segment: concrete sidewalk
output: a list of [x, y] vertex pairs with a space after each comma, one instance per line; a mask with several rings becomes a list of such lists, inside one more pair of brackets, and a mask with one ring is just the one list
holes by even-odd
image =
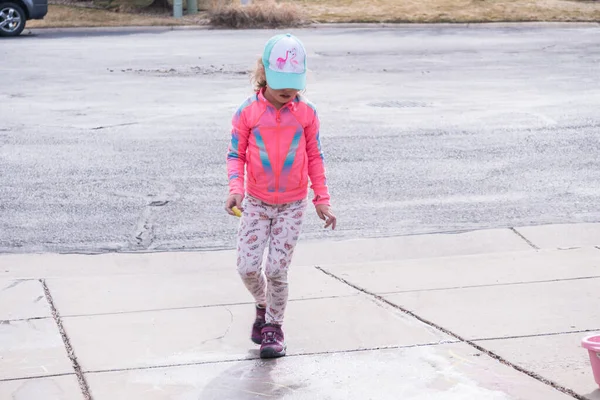
[[234, 252], [74, 255], [40, 254], [0, 255], [0, 399], [51, 400], [332, 399], [449, 399], [491, 399], [556, 400], [573, 398], [600, 399], [600, 393], [593, 379], [586, 351], [579, 346], [582, 337], [600, 329], [600, 224], [544, 226], [366, 240], [309, 242], [300, 243], [291, 275], [291, 297], [286, 325], [289, 355], [284, 359], [262, 362], [248, 336], [253, 316], [253, 306], [235, 271]]

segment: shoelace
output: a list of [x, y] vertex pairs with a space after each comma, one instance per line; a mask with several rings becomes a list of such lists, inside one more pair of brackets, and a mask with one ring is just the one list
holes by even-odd
[[275, 336], [275, 332], [267, 332], [266, 334], [265, 332], [266, 338], [265, 337], [264, 342], [269, 344], [276, 343], [277, 341]]

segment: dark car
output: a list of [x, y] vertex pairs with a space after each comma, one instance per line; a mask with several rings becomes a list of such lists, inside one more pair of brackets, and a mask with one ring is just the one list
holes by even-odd
[[48, 0], [0, 0], [0, 36], [17, 36], [23, 31], [27, 20], [36, 19], [43, 19], [48, 11]]

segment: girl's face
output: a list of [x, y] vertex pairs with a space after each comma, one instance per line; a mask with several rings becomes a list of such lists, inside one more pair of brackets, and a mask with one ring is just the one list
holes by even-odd
[[270, 88], [268, 85], [265, 90], [265, 95], [266, 99], [270, 101], [276, 108], [280, 108], [282, 106], [295, 98], [299, 91], [295, 89], [281, 89], [277, 90]]

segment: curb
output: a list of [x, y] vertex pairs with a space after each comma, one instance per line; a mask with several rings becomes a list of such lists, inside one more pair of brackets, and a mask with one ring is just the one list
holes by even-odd
[[41, 32], [55, 34], [61, 33], [65, 34], [124, 34], [147, 33], [158, 33], [176, 30], [209, 30], [213, 28], [207, 25], [206, 25], [185, 25], [181, 26], [130, 26], [108, 27], [88, 27], [48, 28], [26, 28], [23, 33], [23, 35], [33, 35]]
[[474, 22], [465, 23], [462, 22], [458, 23], [312, 23], [305, 28], [340, 28], [344, 29], [361, 28], [365, 29], [382, 28], [395, 29], [418, 28], [503, 28], [573, 28], [596, 27], [600, 26], [600, 22]]
[[[466, 28], [477, 29], [512, 28], [516, 29], [529, 28], [549, 29], [550, 28], [595, 28], [600, 27], [600, 22], [493, 22], [489, 23], [313, 23], [300, 28], [294, 28], [290, 30], [323, 29], [416, 29], [439, 28]], [[233, 30], [213, 27], [209, 25], [174, 25], [172, 26], [136, 26], [102, 27], [58, 28], [34, 28], [26, 29], [24, 34], [31, 35], [38, 32], [53, 33], [89, 33], [93, 34], [104, 33], [110, 34], [129, 33], [156, 33], [172, 31], [205, 30]]]

